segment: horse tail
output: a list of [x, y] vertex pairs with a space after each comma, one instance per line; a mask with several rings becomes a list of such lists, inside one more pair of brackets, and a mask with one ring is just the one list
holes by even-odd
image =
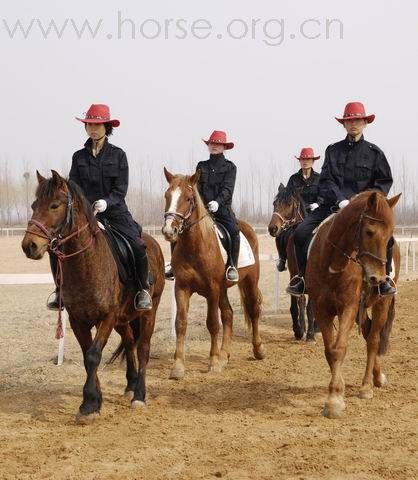
[[257, 309], [261, 309], [261, 306], [263, 302], [263, 299], [261, 291], [257, 286], [257, 290], [255, 294], [255, 301], [249, 305], [249, 299], [246, 292], [245, 288], [239, 288], [240, 294], [241, 304], [244, 314], [244, 318], [246, 326], [248, 331], [252, 328], [252, 323], [251, 318], [255, 316], [251, 310]]
[[[125, 359], [126, 355], [125, 348], [122, 342], [120, 342], [118, 346], [107, 363], [107, 364], [111, 364], [115, 362], [120, 356], [121, 358], [121, 362]], [[132, 331], [134, 337], [135, 343], [137, 343], [140, 337], [140, 320], [141, 319], [137, 318], [130, 322], [130, 327]]]
[[387, 353], [389, 344], [389, 340], [395, 315], [395, 297], [393, 296], [389, 307], [387, 319], [380, 333], [380, 340], [378, 352], [378, 355], [383, 355]]

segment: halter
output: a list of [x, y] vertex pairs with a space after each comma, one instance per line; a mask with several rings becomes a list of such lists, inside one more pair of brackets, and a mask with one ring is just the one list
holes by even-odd
[[[195, 209], [196, 204], [193, 196], [190, 203], [190, 209], [185, 215], [179, 212], [175, 211], [168, 211], [164, 213], [164, 217], [165, 221], [170, 218], [179, 221], [178, 219], [180, 219], [179, 225], [179, 229], [178, 234], [180, 235], [205, 218], [210, 213], [207, 213], [200, 218], [192, 222], [188, 221], [191, 217]], [[192, 186], [188, 185], [188, 188], [192, 190]]]
[[[85, 246], [70, 254], [66, 254], [59, 248], [71, 239], [77, 236], [89, 227], [89, 222], [81, 227], [77, 227], [76, 231], [64, 236], [63, 233], [66, 228], [73, 223], [74, 211], [73, 200], [70, 192], [61, 191], [67, 198], [66, 214], [64, 222], [60, 225], [56, 231], [50, 231], [39, 221], [32, 219], [28, 220], [28, 225], [33, 225], [39, 229], [42, 233], [28, 229], [24, 232], [49, 240], [47, 251], [56, 256], [58, 260], [57, 269], [55, 273], [55, 280], [57, 287], [61, 287], [64, 283], [63, 270], [63, 261], [68, 258], [78, 255], [88, 249], [92, 244], [95, 236], [99, 230], [91, 231], [90, 238]], [[59, 302], [58, 325], [57, 324], [56, 339], [62, 338], [64, 334], [63, 332], [61, 314], [62, 302], [60, 294]]]
[[300, 204], [301, 203], [297, 202], [293, 199], [292, 201], [293, 205], [293, 210], [294, 212], [296, 207], [296, 211], [295, 214], [291, 219], [285, 219], [280, 213], [275, 211], [273, 212], [273, 216], [275, 215], [279, 217], [283, 224], [279, 227], [278, 232], [276, 236], [280, 233], [287, 230], [294, 225], [298, 224], [304, 220], [304, 218], [301, 211]]

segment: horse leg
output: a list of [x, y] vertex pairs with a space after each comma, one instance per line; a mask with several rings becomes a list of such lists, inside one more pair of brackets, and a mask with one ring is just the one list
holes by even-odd
[[114, 313], [107, 315], [97, 328], [96, 334], [94, 339], [84, 356], [84, 361], [87, 377], [83, 390], [83, 400], [76, 418], [77, 423], [82, 424], [92, 423], [99, 414], [102, 402], [102, 395], [100, 387], [100, 383], [97, 374], [98, 367], [100, 363], [103, 349], [106, 344], [114, 325]]
[[304, 294], [302, 296], [298, 298], [299, 315], [298, 319], [299, 327], [299, 333], [301, 334], [300, 339], [303, 339], [305, 332], [306, 328], [305, 321], [306, 301], [306, 298]]
[[369, 399], [373, 398], [373, 384], [372, 377], [374, 377], [374, 383], [378, 386], [383, 386], [386, 382], [386, 376], [381, 372], [380, 365], [380, 359], [377, 354], [380, 342], [380, 333], [387, 318], [388, 308], [388, 301], [378, 301], [372, 308], [372, 317], [370, 330], [366, 340], [367, 342], [367, 360], [365, 373], [359, 395], [360, 398], [365, 399]]
[[292, 325], [295, 339], [300, 341], [303, 337], [303, 333], [300, 332], [299, 317], [299, 300], [297, 297], [291, 296], [291, 302], [290, 311], [292, 319]]
[[308, 296], [307, 311], [306, 309], [308, 321], [308, 329], [306, 339], [306, 341], [310, 342], [314, 342], [315, 340], [315, 330], [314, 319], [312, 303], [311, 299]]
[[219, 362], [219, 355], [220, 353], [218, 343], [218, 337], [220, 328], [219, 323], [219, 293], [214, 289], [212, 289], [209, 296], [207, 298], [207, 327], [210, 333], [211, 337], [211, 345], [210, 352], [209, 369], [208, 367], [209, 372], [216, 372], [218, 373], [222, 371], [222, 366]]
[[221, 311], [221, 318], [223, 326], [223, 335], [221, 348], [219, 358], [219, 362], [222, 369], [227, 365], [230, 355], [231, 343], [232, 338], [233, 316], [233, 311], [229, 301], [226, 288], [221, 293], [220, 298], [219, 307]]
[[145, 406], [146, 392], [146, 368], [148, 364], [150, 353], [151, 338], [154, 330], [156, 312], [154, 308], [152, 311], [146, 312], [141, 315], [140, 339], [138, 346], [138, 363], [139, 363], [137, 380], [133, 398], [131, 403], [131, 407], [134, 408]]
[[133, 397], [138, 375], [137, 367], [136, 354], [136, 344], [132, 329], [129, 324], [115, 326], [115, 329], [121, 337], [122, 343], [125, 350], [127, 366], [126, 373], [127, 385], [125, 391], [125, 396], [130, 402]]
[[247, 325], [252, 324], [252, 340], [254, 357], [258, 360], [261, 360], [265, 358], [265, 350], [261, 340], [261, 337], [259, 331], [259, 321], [261, 314], [261, 310], [262, 296], [257, 284], [257, 280], [250, 275], [247, 275], [239, 285], [244, 310], [244, 314]]
[[[339, 317], [339, 328], [334, 345], [330, 348], [329, 338], [327, 341], [327, 347], [326, 356], [331, 368], [331, 380], [329, 386], [329, 391], [327, 400], [324, 407], [323, 414], [329, 418], [339, 418], [346, 407], [344, 400], [344, 382], [341, 371], [347, 348], [349, 333], [354, 323], [357, 310], [357, 305], [351, 305], [346, 307]], [[326, 330], [324, 338], [324, 329], [320, 326], [324, 339], [325, 344], [325, 337], [330, 333]], [[332, 329], [332, 322], [330, 322], [329, 329]]]
[[175, 294], [177, 310], [175, 323], [176, 337], [176, 348], [174, 356], [174, 365], [169, 376], [170, 379], [180, 379], [184, 377], [185, 367], [185, 358], [184, 347], [187, 324], [187, 318], [191, 294], [189, 290], [178, 288], [177, 283], [175, 289]]

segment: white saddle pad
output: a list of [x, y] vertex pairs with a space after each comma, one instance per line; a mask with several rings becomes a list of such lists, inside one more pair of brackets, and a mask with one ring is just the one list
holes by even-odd
[[[250, 245], [246, 237], [240, 231], [240, 248], [238, 262], [238, 268], [243, 268], [255, 264], [255, 259], [254, 254]], [[221, 242], [221, 238], [223, 238], [223, 233], [215, 226], [218, 242], [225, 265], [228, 258], [227, 253]]]

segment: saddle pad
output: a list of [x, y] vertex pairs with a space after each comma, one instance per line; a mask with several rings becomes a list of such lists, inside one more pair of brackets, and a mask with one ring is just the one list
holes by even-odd
[[[255, 258], [251, 247], [246, 237], [240, 231], [240, 248], [238, 262], [238, 268], [243, 268], [255, 264]], [[215, 226], [219, 246], [225, 265], [227, 262], [227, 257], [228, 259], [227, 253], [221, 241], [223, 237], [223, 233]]]
[[323, 225], [327, 223], [332, 219], [333, 219], [336, 214], [337, 213], [332, 213], [332, 214], [322, 221], [313, 231], [313, 236], [309, 244], [308, 249], [307, 257], [308, 259], [311, 251], [311, 249], [317, 234], [319, 230]]

